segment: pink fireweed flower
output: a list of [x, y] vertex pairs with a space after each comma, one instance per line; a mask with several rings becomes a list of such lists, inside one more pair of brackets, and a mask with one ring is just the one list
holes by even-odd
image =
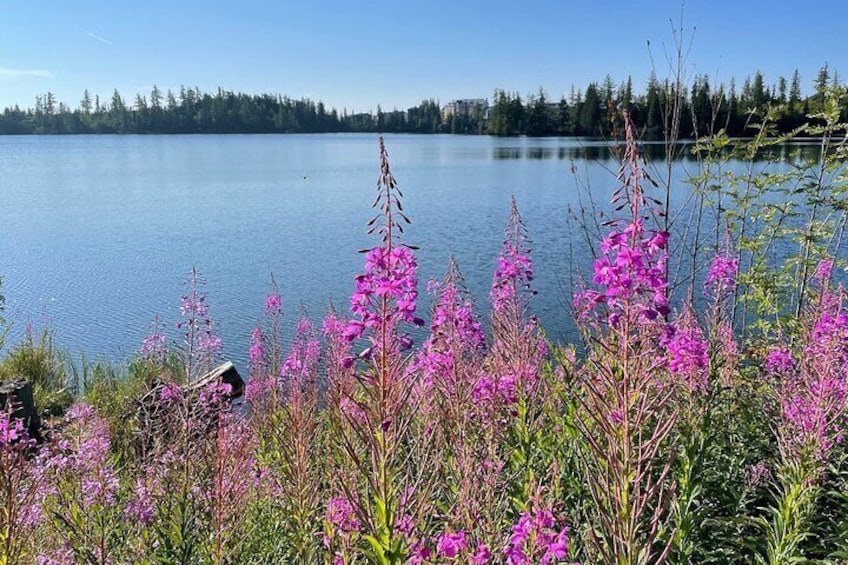
[[355, 513], [353, 506], [347, 498], [339, 497], [328, 499], [324, 518], [327, 522], [337, 528], [342, 532], [348, 533], [357, 531], [362, 527]]
[[493, 309], [497, 311], [501, 310], [515, 299], [519, 289], [528, 285], [533, 279], [533, 272], [532, 261], [529, 256], [522, 254], [515, 242], [506, 242], [499, 258], [493, 281], [492, 289], [490, 295], [492, 302]]
[[610, 412], [607, 419], [612, 425], [617, 426], [624, 422], [624, 416], [620, 410], [615, 409]]
[[198, 399], [200, 406], [207, 410], [216, 410], [225, 406], [230, 400], [232, 393], [232, 386], [227, 383], [210, 383], [201, 390]]
[[489, 565], [493, 559], [493, 555], [488, 546], [482, 543], [477, 546], [475, 553], [469, 558], [471, 565]]
[[160, 333], [152, 333], [144, 338], [141, 348], [141, 354], [144, 359], [157, 359], [162, 357], [165, 353], [166, 343], [166, 339], [164, 335]]
[[423, 541], [415, 542], [410, 549], [410, 555], [406, 562], [406, 565], [423, 565], [428, 562], [431, 556], [431, 551], [428, 545]]
[[141, 358], [147, 361], [159, 361], [163, 359], [167, 353], [167, 346], [166, 337], [162, 330], [160, 318], [157, 314], [154, 318], [149, 334], [144, 339], [140, 351]]
[[183, 400], [183, 391], [179, 385], [171, 384], [164, 384], [159, 391], [159, 400], [165, 403], [178, 402]]
[[536, 564], [545, 565], [558, 563], [568, 557], [569, 540], [567, 527], [558, 527], [551, 510], [540, 509], [534, 512], [523, 512], [518, 521], [512, 528], [508, 545], [504, 550], [508, 565], [525, 565]]
[[26, 429], [23, 424], [23, 420], [19, 418], [9, 418], [8, 412], [4, 410], [0, 412], [0, 450], [10, 449], [20, 445], [24, 447], [29, 443], [29, 440]]
[[795, 369], [795, 362], [791, 352], [788, 348], [782, 346], [773, 348], [768, 353], [764, 365], [767, 372], [772, 375], [779, 376], [791, 374]]
[[664, 344], [667, 350], [668, 362], [668, 368], [671, 374], [681, 379], [691, 392], [703, 392], [708, 388], [709, 368], [709, 346], [691, 308], [687, 306], [683, 313], [669, 328], [669, 336], [664, 339]]
[[196, 293], [198, 294], [185, 295], [181, 298], [180, 313], [183, 317], [191, 317], [202, 318], [208, 315], [208, 307], [205, 302], [206, 296], [201, 293]]
[[475, 404], [480, 404], [488, 402], [494, 399], [496, 395], [497, 387], [495, 379], [491, 374], [482, 374], [477, 379], [474, 386], [473, 393]]
[[492, 308], [495, 314], [510, 309], [523, 307], [521, 300], [534, 293], [530, 285], [534, 278], [533, 265], [530, 255], [530, 243], [526, 227], [519, 212], [514, 195], [511, 201], [510, 213], [505, 233], [506, 237], [498, 259], [490, 293]]
[[248, 359], [252, 374], [258, 374], [263, 372], [267, 364], [264, 344], [265, 338], [263, 331], [257, 327], [251, 332], [251, 340], [248, 355]]
[[409, 248], [402, 246], [397, 246], [390, 249], [386, 247], [378, 247], [371, 250], [366, 254], [365, 272], [355, 278], [356, 289], [350, 300], [350, 308], [355, 318], [349, 322], [346, 331], [346, 338], [350, 341], [363, 337], [368, 330], [375, 330], [383, 324], [396, 328], [401, 322], [422, 326], [423, 321], [415, 316], [418, 293], [417, 288], [417, 261]]
[[455, 533], [445, 533], [439, 536], [437, 543], [437, 552], [441, 557], [450, 558], [455, 558], [461, 553], [466, 551], [468, 547], [465, 531], [459, 531]]
[[353, 366], [353, 358], [351, 354], [346, 333], [347, 331], [347, 323], [340, 318], [334, 311], [330, 311], [325, 317], [322, 323], [322, 333], [326, 341], [327, 349], [328, 365], [333, 373], [340, 374], [345, 372]]
[[313, 381], [318, 369], [318, 362], [320, 354], [320, 343], [315, 337], [311, 323], [308, 319], [302, 318], [298, 323], [294, 342], [291, 345], [291, 351], [280, 367], [280, 377], [294, 388], [309, 384]]
[[514, 404], [519, 398], [536, 393], [539, 373], [547, 351], [538, 327], [538, 321], [529, 314], [530, 301], [535, 291], [530, 286], [533, 279], [530, 242], [526, 228], [513, 197], [502, 249], [494, 276], [490, 295], [492, 302], [492, 342], [486, 365], [489, 375], [478, 378], [476, 397], [494, 392], [491, 398], [494, 402], [491, 407], [497, 409]]
[[843, 307], [841, 295], [831, 292], [824, 288], [812, 330], [805, 338], [798, 363], [792, 363], [792, 357], [785, 352], [775, 353], [766, 362], [776, 369], [783, 371], [779, 385], [783, 426], [781, 437], [781, 448], [792, 454], [805, 454], [822, 463], [827, 460], [834, 444], [842, 440], [848, 385], [845, 376], [848, 372], [848, 313]]
[[739, 258], [719, 254], [714, 257], [710, 265], [705, 284], [705, 288], [712, 291], [717, 295], [722, 295], [726, 293], [731, 292], [735, 289], [739, 266]]
[[646, 236], [642, 218], [636, 218], [622, 231], [613, 231], [602, 241], [601, 250], [603, 255], [595, 261], [592, 281], [596, 289], [586, 288], [576, 294], [574, 304], [578, 318], [586, 320], [601, 306], [605, 306], [607, 323], [614, 326], [618, 324], [627, 305], [635, 305], [627, 311], [631, 316], [639, 315], [650, 321], [668, 314], [667, 289], [667, 253], [668, 233], [659, 231], [650, 232]]
[[279, 314], [281, 311], [281, 299], [280, 295], [274, 292], [268, 294], [266, 298], [265, 305], [265, 311], [266, 315]]
[[352, 504], [346, 497], [336, 497], [328, 499], [324, 515], [325, 528], [322, 541], [325, 547], [329, 547], [337, 540], [343, 543], [349, 541], [352, 535], [360, 531], [362, 526], [356, 514]]
[[485, 339], [481, 324], [476, 319], [471, 301], [461, 291], [461, 276], [455, 263], [452, 258], [445, 280], [441, 283], [431, 282], [427, 287], [436, 295], [435, 306], [431, 319], [430, 334], [417, 356], [415, 367], [423, 372], [423, 385], [428, 386], [435, 384], [444, 393], [450, 395], [463, 383], [456, 381], [466, 376], [463, 371], [484, 348]]
[[159, 487], [149, 477], [137, 477], [132, 495], [125, 510], [127, 516], [143, 525], [148, 526], [152, 524], [155, 514], [155, 504], [153, 499], [154, 493]]
[[258, 375], [249, 380], [245, 386], [245, 400], [250, 404], [255, 405], [266, 400], [276, 392], [279, 384], [276, 378], [272, 376]]
[[820, 262], [814, 274], [814, 278], [822, 284], [826, 283], [831, 279], [834, 263], [832, 260], [825, 259]]
[[217, 355], [222, 349], [222, 341], [220, 337], [211, 332], [211, 330], [201, 334], [198, 338], [198, 351], [211, 356]]
[[69, 426], [66, 436], [69, 440], [57, 442], [46, 464], [52, 473], [63, 475], [80, 486], [83, 507], [87, 509], [93, 506], [106, 507], [113, 504], [119, 487], [119, 482], [110, 460], [110, 438], [108, 421], [96, 415], [92, 406], [84, 404], [76, 404], [66, 413]]

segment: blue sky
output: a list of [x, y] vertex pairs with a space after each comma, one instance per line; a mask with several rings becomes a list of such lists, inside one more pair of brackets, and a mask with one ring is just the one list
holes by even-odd
[[[107, 100], [115, 87], [131, 101], [137, 92], [148, 93], [154, 83], [164, 90], [187, 85], [211, 91], [219, 87], [252, 93], [273, 92], [322, 100], [329, 106], [352, 111], [405, 108], [431, 96], [444, 102], [454, 98], [489, 97], [496, 86], [525, 95], [542, 87], [555, 98], [609, 74], [617, 84], [630, 75], [639, 90], [654, 66], [661, 78], [669, 73], [665, 55], [673, 41], [670, 20], [679, 21], [680, 1], [648, 0], [623, 2], [572, 0], [476, 1], [330, 0], [306, 2], [242, 0], [236, 2], [156, 0], [133, 2], [6, 0], [0, 2], [0, 106], [31, 106], [36, 95], [51, 91], [62, 101], [76, 107], [85, 88]], [[690, 75], [700, 73], [740, 81], [759, 68], [769, 84], [799, 68], [806, 92], [824, 60], [848, 81], [848, 51], [844, 47], [848, 2], [837, 0], [802, 3], [795, 1], [691, 0], [684, 5], [684, 24], [688, 39], [695, 29], [686, 69]]]

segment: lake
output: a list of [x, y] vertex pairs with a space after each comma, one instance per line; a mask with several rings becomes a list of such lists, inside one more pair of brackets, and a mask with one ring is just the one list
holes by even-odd
[[[225, 355], [244, 368], [251, 329], [260, 322], [272, 272], [280, 291], [290, 331], [301, 311], [319, 319], [332, 301], [343, 313], [364, 258], [357, 251], [377, 243], [365, 233], [379, 172], [377, 135], [366, 134], [325, 134], [317, 135], [87, 136], [0, 137], [0, 274], [5, 278], [6, 318], [14, 322], [9, 346], [19, 339], [26, 326], [54, 329], [56, 345], [73, 353], [121, 361], [136, 351], [158, 312], [176, 340], [180, 298], [188, 272], [195, 265], [206, 281], [211, 313], [224, 340]], [[577, 264], [584, 271], [590, 266], [577, 229], [568, 221], [569, 209], [579, 208], [587, 187], [598, 201], [606, 202], [617, 185], [614, 174], [617, 168], [605, 142], [570, 138], [494, 138], [483, 136], [395, 135], [386, 138], [392, 169], [404, 193], [404, 207], [412, 221], [403, 241], [418, 246], [420, 292], [429, 278], [441, 278], [451, 254], [455, 256], [481, 311], [488, 311], [488, 291], [513, 193], [533, 239], [538, 293], [533, 307], [549, 336], [559, 341], [575, 337], [568, 306]], [[697, 165], [684, 159], [674, 170], [674, 198], [680, 202], [690, 190], [683, 180]]]

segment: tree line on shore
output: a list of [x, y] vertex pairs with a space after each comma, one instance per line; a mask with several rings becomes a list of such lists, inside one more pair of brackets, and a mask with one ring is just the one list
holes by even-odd
[[[828, 86], [839, 85], [839, 76], [825, 65], [818, 71], [811, 95], [803, 96], [800, 73], [796, 70], [789, 80], [781, 76], [775, 84], [767, 84], [761, 71], [745, 79], [740, 89], [736, 83], [714, 85], [706, 75], [698, 75], [688, 85], [681, 80], [660, 80], [652, 73], [642, 94], [634, 93], [631, 78], [617, 85], [609, 76], [582, 89], [573, 89], [557, 101], [542, 89], [526, 97], [497, 88], [489, 105], [471, 105], [454, 112], [444, 112], [437, 101], [431, 98], [408, 110], [385, 111], [378, 105], [376, 113], [350, 113], [327, 108], [323, 102], [271, 94], [244, 94], [219, 88], [214, 94], [199, 89], [182, 87], [178, 93], [154, 86], [148, 97], [139, 93], [131, 103], [116, 90], [107, 101], [86, 90], [76, 109], [60, 102], [52, 92], [36, 97], [33, 108], [7, 107], [0, 116], [0, 134], [179, 133], [321, 133], [338, 132], [439, 133], [548, 136], [615, 136], [621, 129], [620, 117], [626, 109], [647, 138], [666, 137], [672, 124], [679, 128], [678, 137], [693, 138], [723, 129], [729, 136], [746, 136], [751, 116], [770, 106], [780, 109], [777, 128], [787, 133], [805, 122], [809, 114], [821, 111]], [[848, 116], [848, 106], [844, 107], [842, 116]]]

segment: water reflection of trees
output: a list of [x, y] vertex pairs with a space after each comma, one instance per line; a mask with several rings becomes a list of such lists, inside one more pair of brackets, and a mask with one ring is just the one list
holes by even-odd
[[[556, 146], [548, 145], [515, 145], [493, 147], [491, 155], [493, 160], [517, 160], [521, 159], [536, 160], [583, 160], [604, 161], [620, 159], [620, 145], [613, 143], [594, 143], [589, 144]], [[777, 159], [792, 162], [804, 159], [818, 159], [819, 145], [815, 143], [786, 143], [764, 148], [755, 157], [754, 161], [773, 160]], [[663, 160], [666, 155], [666, 146], [662, 143], [646, 143], [642, 145], [643, 154], [650, 160]], [[683, 162], [696, 161], [697, 157], [692, 150], [694, 146], [691, 142], [682, 143], [684, 150], [680, 152], [678, 159]], [[724, 150], [728, 154], [734, 149], [730, 147]]]

